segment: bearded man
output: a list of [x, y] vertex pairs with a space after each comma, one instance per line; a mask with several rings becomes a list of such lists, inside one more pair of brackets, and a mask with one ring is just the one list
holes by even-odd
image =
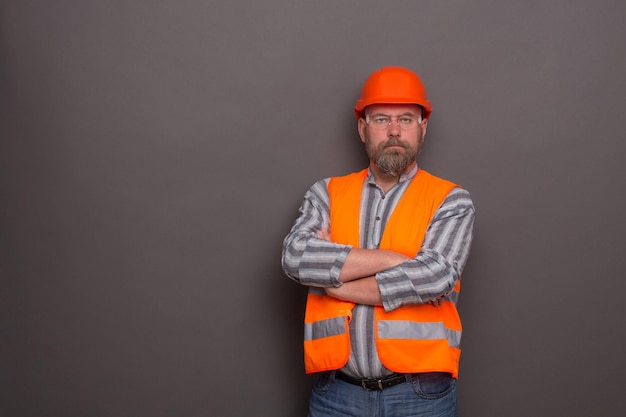
[[458, 416], [456, 387], [460, 354], [461, 324], [457, 309], [461, 275], [469, 253], [474, 219], [474, 208], [469, 193], [456, 184], [437, 177], [418, 167], [417, 159], [421, 151], [432, 109], [421, 80], [414, 72], [402, 67], [385, 67], [369, 75], [354, 109], [360, 135], [370, 162], [367, 169], [344, 176], [324, 179], [313, 185], [305, 195], [298, 218], [283, 243], [282, 265], [287, 277], [309, 288], [304, 323], [305, 372], [316, 376], [309, 404], [309, 417], [424, 416]]

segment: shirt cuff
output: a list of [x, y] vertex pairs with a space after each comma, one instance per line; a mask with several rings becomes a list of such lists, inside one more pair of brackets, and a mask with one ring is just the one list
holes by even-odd
[[334, 287], [340, 287], [343, 283], [339, 280], [339, 276], [345, 262], [349, 253], [353, 246], [346, 246], [338, 255], [333, 265], [330, 270], [330, 276], [329, 276], [331, 283]]
[[[399, 265], [391, 269], [377, 273], [375, 277], [380, 291], [384, 310], [388, 312], [395, 310], [405, 304], [405, 300], [399, 295], [402, 293], [407, 294], [407, 289], [400, 283], [407, 282], [398, 278], [405, 275], [401, 265]], [[422, 299], [416, 294], [412, 294], [413, 299], [412, 302], [417, 304], [422, 303]]]

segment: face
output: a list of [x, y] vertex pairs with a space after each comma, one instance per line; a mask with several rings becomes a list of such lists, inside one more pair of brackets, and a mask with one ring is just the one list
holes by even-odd
[[368, 106], [365, 110], [365, 115], [372, 117], [376, 115], [392, 116], [392, 121], [386, 128], [378, 129], [368, 124], [364, 118], [359, 119], [358, 124], [359, 133], [371, 163], [383, 173], [392, 176], [398, 176], [405, 172], [412, 167], [421, 151], [426, 131], [428, 121], [426, 118], [410, 129], [402, 129], [397, 122], [399, 116], [410, 116], [416, 118], [422, 115], [422, 110], [420, 106], [411, 104], [376, 104]]

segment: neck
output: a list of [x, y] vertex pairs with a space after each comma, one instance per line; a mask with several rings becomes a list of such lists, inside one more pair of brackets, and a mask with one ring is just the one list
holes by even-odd
[[370, 169], [377, 185], [379, 186], [386, 192], [400, 181], [401, 177], [405, 174], [410, 172], [414, 169], [416, 165], [416, 161], [412, 163], [402, 171], [395, 173], [391, 173], [381, 170], [380, 167], [373, 162], [370, 163]]
[[384, 192], [386, 192], [399, 182], [402, 172], [395, 175], [381, 171], [375, 164], [371, 164], [370, 168], [372, 172], [375, 181], [378, 186], [382, 188]]

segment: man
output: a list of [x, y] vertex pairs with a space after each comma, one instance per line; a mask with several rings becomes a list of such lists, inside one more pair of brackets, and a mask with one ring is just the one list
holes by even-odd
[[385, 67], [369, 75], [355, 106], [359, 134], [370, 161], [369, 168], [346, 176], [323, 179], [313, 185], [305, 195], [298, 218], [283, 244], [282, 266], [290, 278], [309, 288], [305, 318], [305, 371], [316, 376], [309, 406], [309, 417], [424, 416], [458, 416], [456, 385], [460, 352], [461, 325], [456, 307], [462, 270], [468, 257], [474, 219], [474, 208], [468, 192], [452, 183], [429, 174], [417, 165], [432, 108], [420, 78], [410, 70], [400, 67]]

